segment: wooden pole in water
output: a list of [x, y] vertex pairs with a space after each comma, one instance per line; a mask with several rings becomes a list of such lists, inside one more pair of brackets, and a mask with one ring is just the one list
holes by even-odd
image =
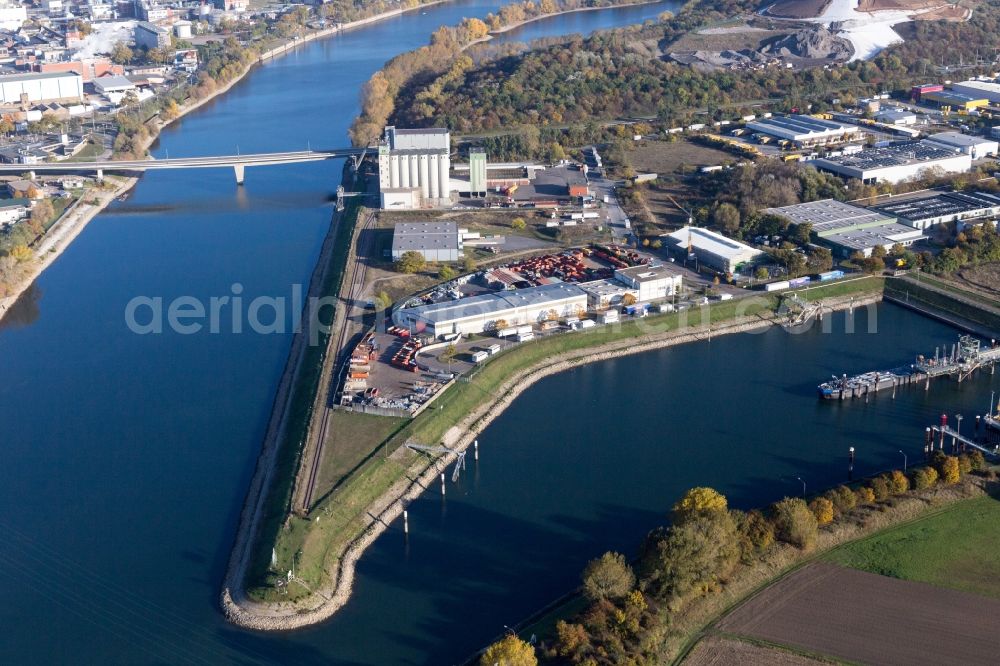
[[445, 479], [445, 474], [443, 471], [440, 476], [441, 482], [441, 492], [442, 496], [444, 496], [446, 492]]
[[408, 511], [404, 509], [403, 513], [404, 529], [404, 535], [408, 535], [409, 531], [408, 520]]
[[478, 451], [478, 439], [477, 439], [475, 440], [474, 441], [474, 460], [478, 461], [479, 456]]

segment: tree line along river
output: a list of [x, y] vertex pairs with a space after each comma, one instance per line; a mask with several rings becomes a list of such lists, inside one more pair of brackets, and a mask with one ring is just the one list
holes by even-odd
[[[331, 215], [339, 162], [248, 170], [246, 188], [235, 189], [229, 170], [151, 172], [129, 196], [97, 218], [38, 282], [32, 298], [0, 327], [0, 564], [3, 568], [0, 660], [6, 663], [222, 663], [447, 664], [465, 657], [524, 616], [571, 588], [586, 560], [611, 547], [630, 553], [676, 497], [691, 484], [714, 485], [744, 507], [800, 491], [798, 475], [816, 489], [843, 479], [848, 444], [858, 447], [860, 473], [890, 466], [904, 447], [916, 457], [923, 427], [943, 411], [983, 409], [988, 399], [989, 376], [958, 386], [946, 383], [865, 404], [820, 404], [814, 385], [831, 374], [887, 366], [954, 339], [954, 331], [892, 306], [879, 307], [878, 334], [844, 334], [845, 314], [833, 317], [833, 333], [739, 335], [603, 363], [545, 379], [526, 393], [481, 436], [481, 458], [442, 500], [433, 493], [413, 503], [409, 542], [395, 525], [360, 561], [353, 600], [328, 623], [286, 635], [258, 635], [226, 625], [215, 605], [234, 531], [290, 342], [290, 334], [220, 333], [136, 335], [125, 326], [124, 307], [135, 296], [208, 299], [228, 295], [290, 297], [294, 285], [307, 281]], [[153, 154], [179, 156], [273, 151], [342, 145], [364, 81], [391, 56], [424, 43], [436, 27], [496, 10], [500, 3], [472, 1], [440, 5], [315, 43], [257, 69], [233, 90], [164, 132]], [[635, 23], [671, 7], [663, 4], [551, 18], [531, 25], [531, 37]], [[858, 313], [859, 332], [869, 314]]]

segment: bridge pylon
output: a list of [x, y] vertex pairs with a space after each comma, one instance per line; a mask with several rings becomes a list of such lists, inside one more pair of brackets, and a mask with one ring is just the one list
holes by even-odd
[[245, 179], [245, 165], [241, 163], [233, 164], [237, 185], [241, 186], [244, 185]]

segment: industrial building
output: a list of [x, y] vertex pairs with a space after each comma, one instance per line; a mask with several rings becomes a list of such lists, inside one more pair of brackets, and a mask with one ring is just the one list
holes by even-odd
[[470, 185], [470, 194], [474, 196], [485, 196], [488, 188], [487, 181], [487, 156], [485, 151], [481, 148], [475, 148], [470, 150], [469, 159]]
[[162, 48], [170, 46], [171, 42], [170, 32], [154, 24], [147, 21], [140, 21], [136, 23], [133, 34], [136, 45], [147, 49]]
[[907, 126], [916, 124], [917, 118], [915, 113], [899, 107], [890, 107], [880, 111], [874, 115], [877, 122], [892, 125], [900, 125]]
[[762, 118], [749, 122], [746, 126], [749, 130], [776, 138], [790, 141], [800, 146], [812, 146], [843, 142], [857, 138], [860, 129], [857, 127], [803, 115], [792, 115], [783, 117], [776, 116], [769, 118]]
[[603, 279], [579, 284], [579, 286], [587, 295], [587, 309], [595, 312], [622, 305], [626, 296], [631, 295], [639, 302], [639, 290], [630, 287], [617, 279]]
[[632, 289], [637, 290], [637, 300], [641, 303], [651, 302], [668, 298], [678, 293], [682, 285], [682, 275], [663, 266], [641, 265], [628, 268], [615, 269], [615, 278]]
[[960, 173], [970, 171], [972, 164], [971, 156], [956, 149], [947, 149], [938, 144], [919, 141], [885, 147], [867, 149], [851, 155], [816, 159], [812, 163], [817, 169], [831, 172], [847, 178], [855, 178], [867, 183], [885, 182], [896, 183], [909, 179], [919, 177], [931, 170], [939, 170], [946, 173]]
[[414, 208], [420, 205], [444, 205], [450, 202], [450, 131], [444, 128], [416, 129], [398, 129], [389, 125], [385, 130], [384, 139], [378, 149], [380, 191], [383, 208]]
[[417, 251], [428, 261], [450, 262], [459, 260], [463, 249], [462, 234], [455, 222], [399, 222], [394, 229], [391, 253], [393, 260], [399, 260], [406, 251]]
[[1000, 83], [989, 81], [970, 80], [951, 84], [951, 90], [956, 93], [967, 95], [971, 97], [984, 98], [993, 104], [1000, 103]]
[[942, 132], [928, 137], [925, 141], [948, 148], [955, 148], [970, 155], [973, 160], [989, 156], [997, 156], [999, 145], [997, 140], [969, 135], [958, 132]]
[[913, 101], [920, 102], [925, 94], [940, 92], [944, 90], [943, 84], [923, 84], [921, 85], [913, 86], [910, 93], [910, 97]]
[[938, 224], [949, 222], [973, 222], [1000, 216], [1000, 196], [988, 193], [972, 192], [947, 192], [915, 197], [905, 197], [901, 200], [893, 200], [885, 204], [873, 207], [872, 210], [897, 218], [899, 222], [918, 229], [923, 230]]
[[701, 264], [725, 273], [735, 273], [742, 265], [751, 263], [764, 252], [704, 228], [686, 226], [665, 236], [665, 240], [680, 251], [689, 251]]
[[25, 101], [30, 102], [35, 102], [61, 100], [71, 100], [78, 101], [83, 99], [83, 78], [75, 72], [54, 72], [50, 73], [33, 73], [17, 74], [0, 76], [0, 103], [11, 105], [20, 104]]
[[942, 91], [923, 94], [921, 97], [921, 103], [931, 103], [941, 107], [947, 107], [953, 110], [961, 110], [969, 112], [989, 105], [989, 100], [980, 95], [971, 95], [949, 91]]
[[517, 290], [472, 296], [457, 300], [400, 309], [392, 314], [393, 324], [415, 332], [425, 332], [435, 337], [459, 333], [464, 335], [485, 333], [500, 326], [507, 327], [536, 324], [549, 319], [573, 316], [578, 316], [586, 311], [588, 301], [586, 292], [578, 286], [565, 283], [559, 283]]
[[896, 223], [896, 219], [875, 210], [871, 210], [830, 199], [776, 208], [768, 208], [765, 212], [784, 218], [794, 225], [809, 224], [817, 241], [829, 247], [840, 256], [848, 257], [859, 250], [865, 257], [870, 256], [875, 247], [880, 246], [887, 250], [897, 244], [908, 246], [923, 237], [922, 230]]

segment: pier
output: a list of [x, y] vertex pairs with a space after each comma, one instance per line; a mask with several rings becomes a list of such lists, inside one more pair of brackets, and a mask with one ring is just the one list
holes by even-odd
[[869, 371], [858, 375], [837, 377], [818, 386], [819, 396], [824, 399], [841, 400], [864, 397], [867, 401], [869, 395], [880, 391], [891, 390], [894, 397], [898, 388], [909, 385], [923, 383], [925, 390], [929, 390], [930, 379], [955, 376], [959, 383], [971, 376], [976, 370], [988, 367], [992, 373], [1000, 359], [1000, 349], [995, 340], [991, 340], [989, 347], [984, 349], [980, 340], [974, 336], [964, 335], [948, 349], [947, 345], [935, 349], [933, 358], [918, 355], [913, 364], [889, 370]]
[[[984, 417], [976, 416], [974, 432], [971, 438], [961, 434], [958, 429], [951, 428], [948, 424], [948, 418], [946, 414], [942, 414], [939, 425], [930, 426], [925, 429], [925, 436], [924, 449], [925, 458], [929, 459], [935, 450], [944, 451], [946, 441], [950, 440], [950, 453], [955, 454], [972, 449], [977, 450], [989, 457], [1000, 458], [1000, 446], [996, 442], [996, 429], [999, 424], [993, 417], [988, 415]], [[958, 426], [960, 429], [962, 417], [957, 415]], [[991, 428], [994, 434], [991, 438]]]

